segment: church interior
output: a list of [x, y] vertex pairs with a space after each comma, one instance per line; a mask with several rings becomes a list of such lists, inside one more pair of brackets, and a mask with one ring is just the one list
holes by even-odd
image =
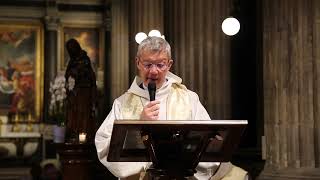
[[[135, 40], [136, 34], [140, 32], [148, 33], [152, 30], [158, 30], [171, 45], [173, 64], [171, 71], [183, 79], [183, 83], [191, 90], [197, 93], [201, 102], [213, 120], [247, 120], [248, 124], [242, 135], [239, 145], [233, 154], [231, 162], [249, 173], [252, 179], [269, 180], [304, 179], [320, 179], [320, 1], [313, 0], [80, 0], [0, 0], [0, 162], [0, 179], [14, 180], [30, 179], [117, 179], [97, 159], [93, 140], [89, 139], [85, 143], [66, 145], [57, 144], [54, 138], [57, 126], [64, 122], [64, 117], [52, 118], [52, 91], [59, 83], [59, 77], [63, 79], [67, 68], [69, 57], [65, 44], [71, 38], [76, 39], [87, 53], [96, 77], [97, 95], [97, 106], [92, 124], [97, 130], [111, 109], [113, 101], [128, 89], [137, 72], [135, 60], [138, 45]], [[229, 17], [237, 18], [240, 23], [240, 31], [232, 36], [226, 35], [221, 28], [222, 22]], [[79, 134], [79, 140], [86, 137], [85, 132]], [[72, 171], [65, 170], [69, 166], [73, 166]]]

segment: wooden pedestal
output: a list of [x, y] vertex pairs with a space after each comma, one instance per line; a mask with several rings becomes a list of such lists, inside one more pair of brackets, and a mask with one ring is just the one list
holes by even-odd
[[95, 152], [96, 152], [94, 144], [88, 143], [79, 143], [75, 142], [73, 143], [56, 143], [57, 153], [59, 154], [62, 167], [63, 179], [66, 180], [88, 180], [92, 179], [91, 177], [93, 169], [94, 159]]

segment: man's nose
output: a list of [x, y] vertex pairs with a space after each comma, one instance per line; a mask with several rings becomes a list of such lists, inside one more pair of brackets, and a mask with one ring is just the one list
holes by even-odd
[[150, 73], [154, 74], [157, 73], [158, 73], [158, 71], [157, 66], [153, 64], [150, 68]]

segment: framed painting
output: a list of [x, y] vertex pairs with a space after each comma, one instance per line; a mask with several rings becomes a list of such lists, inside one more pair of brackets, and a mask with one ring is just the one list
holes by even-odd
[[44, 67], [43, 58], [43, 26], [39, 23], [32, 23], [28, 24], [22, 23], [21, 24], [17, 23], [14, 24], [6, 22], [0, 22], [0, 115], [10, 116], [12, 115], [31, 116], [38, 121], [42, 118], [43, 84], [43, 71]]
[[103, 51], [104, 47], [104, 33], [103, 29], [98, 27], [99, 26], [92, 26], [88, 25], [88, 26], [83, 25], [79, 26], [75, 25], [63, 25], [60, 31], [60, 40], [61, 44], [60, 48], [61, 52], [61, 59], [58, 63], [59, 71], [64, 70], [66, 69], [69, 59], [69, 55], [66, 49], [65, 45], [68, 40], [72, 38], [77, 40], [79, 43], [81, 47], [87, 54], [90, 59], [95, 71], [96, 72], [103, 69], [103, 65], [104, 53]]

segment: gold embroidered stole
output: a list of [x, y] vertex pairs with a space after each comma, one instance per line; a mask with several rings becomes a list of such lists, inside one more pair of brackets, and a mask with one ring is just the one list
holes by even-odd
[[[127, 120], [131, 119], [136, 120], [140, 119], [140, 115], [143, 109], [143, 105], [141, 100], [140, 97], [134, 94], [130, 93], [127, 93], [125, 97], [120, 110], [121, 113], [123, 118]], [[127, 131], [126, 138], [124, 142], [124, 147], [129, 148], [138, 147], [142, 148], [145, 146], [144, 145], [141, 139], [141, 135], [140, 132], [132, 130], [128, 130], [130, 131]], [[136, 138], [131, 138], [134, 137]]]
[[126, 119], [132, 119], [136, 120], [140, 119], [140, 115], [143, 109], [143, 105], [141, 100], [140, 97], [134, 94], [130, 93], [128, 93], [125, 97], [123, 103], [122, 103], [120, 112], [121, 112], [123, 118]]
[[167, 103], [167, 119], [170, 120], [191, 120], [192, 118], [192, 110], [190, 97], [189, 97], [187, 88], [183, 85], [179, 84], [172, 84], [170, 94], [169, 92]]
[[[167, 98], [166, 111], [166, 120], [188, 120], [192, 119], [192, 110], [190, 97], [189, 97], [187, 88], [183, 85], [179, 84], [172, 84], [171, 89], [170, 87], [170, 92]], [[140, 96], [130, 93], [128, 93], [125, 98], [122, 104], [122, 107], [120, 111], [124, 119], [140, 119], [140, 115], [143, 109], [143, 105]]]

